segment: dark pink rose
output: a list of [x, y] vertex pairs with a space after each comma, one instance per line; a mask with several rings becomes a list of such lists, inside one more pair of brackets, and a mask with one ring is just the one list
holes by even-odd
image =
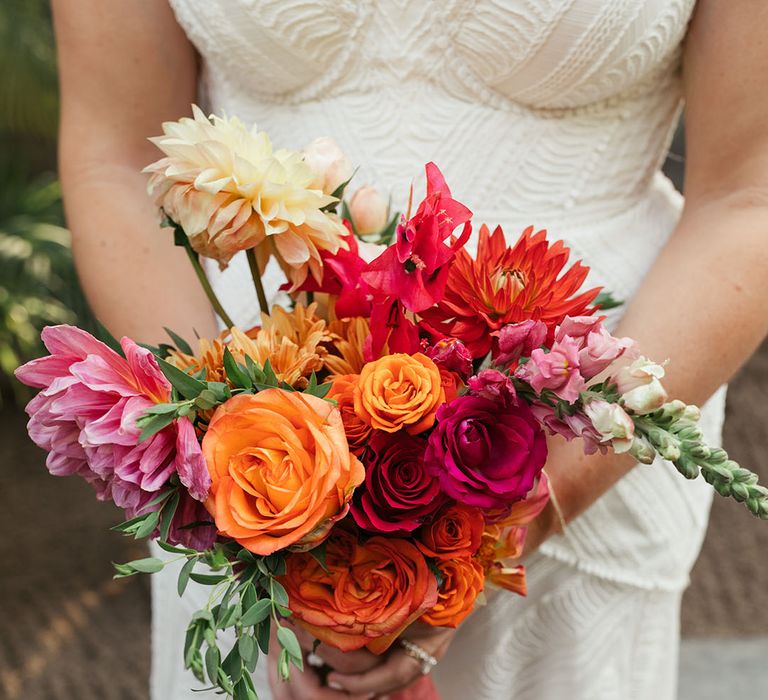
[[366, 474], [364, 484], [357, 489], [350, 511], [357, 525], [366, 530], [385, 533], [410, 532], [417, 528], [437, 509], [445, 502], [439, 481], [425, 469], [424, 460], [426, 440], [401, 431], [395, 434], [375, 431], [363, 458]]
[[498, 402], [482, 397], [463, 395], [438, 409], [436, 426], [429, 437], [425, 460], [428, 471], [439, 478], [442, 489], [450, 497], [462, 503], [488, 509], [504, 507], [525, 497], [544, 466], [547, 456], [546, 440], [542, 429], [527, 404], [520, 402], [518, 406], [502, 407]]

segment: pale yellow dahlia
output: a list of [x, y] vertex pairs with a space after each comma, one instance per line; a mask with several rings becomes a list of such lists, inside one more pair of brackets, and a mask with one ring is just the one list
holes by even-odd
[[298, 151], [274, 150], [268, 135], [253, 128], [249, 130], [235, 117], [206, 117], [198, 107], [193, 106], [193, 117], [163, 124], [164, 135], [150, 139], [167, 155], [144, 169], [150, 174], [149, 192], [169, 217], [184, 229], [194, 250], [204, 256], [216, 259], [223, 268], [238, 251], [255, 248], [261, 267], [273, 253], [294, 284], [299, 286], [309, 272], [320, 280], [322, 265], [319, 251], [326, 250], [334, 253], [340, 248], [347, 248], [343, 237], [348, 233], [337, 216], [322, 211], [334, 198], [312, 187], [315, 175]]

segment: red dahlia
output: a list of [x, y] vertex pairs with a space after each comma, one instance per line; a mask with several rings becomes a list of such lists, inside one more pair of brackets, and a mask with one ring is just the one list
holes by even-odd
[[564, 272], [571, 252], [560, 240], [550, 245], [544, 230], [534, 233], [532, 227], [527, 228], [513, 247], [507, 247], [502, 229], [498, 226], [493, 233], [484, 225], [480, 229], [477, 255], [475, 260], [463, 249], [458, 250], [450, 270], [443, 298], [436, 306], [421, 313], [425, 327], [438, 336], [456, 337], [463, 342], [475, 358], [483, 357], [490, 351], [493, 340], [492, 333], [507, 324], [520, 322], [530, 319], [543, 321], [548, 327], [548, 341], [552, 341], [555, 327], [567, 316], [590, 315], [596, 311], [593, 303], [602, 288], [595, 288], [579, 293], [590, 269], [578, 261]]

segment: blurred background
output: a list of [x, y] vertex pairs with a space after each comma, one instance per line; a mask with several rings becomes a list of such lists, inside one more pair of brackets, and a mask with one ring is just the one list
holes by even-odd
[[[54, 43], [47, 0], [2, 0], [0, 7], [0, 532], [11, 533], [0, 540], [0, 698], [33, 700], [139, 700], [148, 697], [149, 643], [149, 586], [146, 577], [112, 581], [110, 561], [124, 561], [142, 556], [141, 546], [108, 529], [122, 519], [118, 510], [96, 501], [90, 488], [81, 480], [52, 478], [44, 468], [44, 455], [26, 438], [23, 406], [30, 396], [11, 376], [15, 366], [42, 353], [38, 332], [46, 324], [71, 323], [94, 327], [75, 277], [56, 175], [57, 87]], [[763, 665], [768, 652], [768, 526], [753, 519], [735, 502], [716, 498], [707, 539], [684, 601], [682, 669], [680, 698], [768, 697], [768, 675]], [[768, 433], [764, 402], [768, 392], [768, 344], [763, 347], [733, 381], [729, 394], [725, 443], [734, 458], [759, 471], [768, 482], [768, 461], [764, 456]], [[680, 187], [684, 156], [683, 130], [678, 131], [665, 169]]]

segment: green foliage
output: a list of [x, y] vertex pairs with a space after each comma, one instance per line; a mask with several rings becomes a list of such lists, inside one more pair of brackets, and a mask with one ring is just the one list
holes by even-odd
[[0, 132], [52, 139], [55, 135], [57, 123], [58, 104], [55, 47], [48, 0], [4, 0], [0, 5]]
[[43, 353], [38, 333], [46, 325], [77, 322], [90, 318], [74, 271], [68, 233], [61, 225], [63, 219], [59, 185], [49, 177], [25, 177], [14, 164], [0, 162], [0, 384], [12, 399], [21, 400], [27, 396], [24, 390], [12, 377], [13, 370], [20, 364]]

